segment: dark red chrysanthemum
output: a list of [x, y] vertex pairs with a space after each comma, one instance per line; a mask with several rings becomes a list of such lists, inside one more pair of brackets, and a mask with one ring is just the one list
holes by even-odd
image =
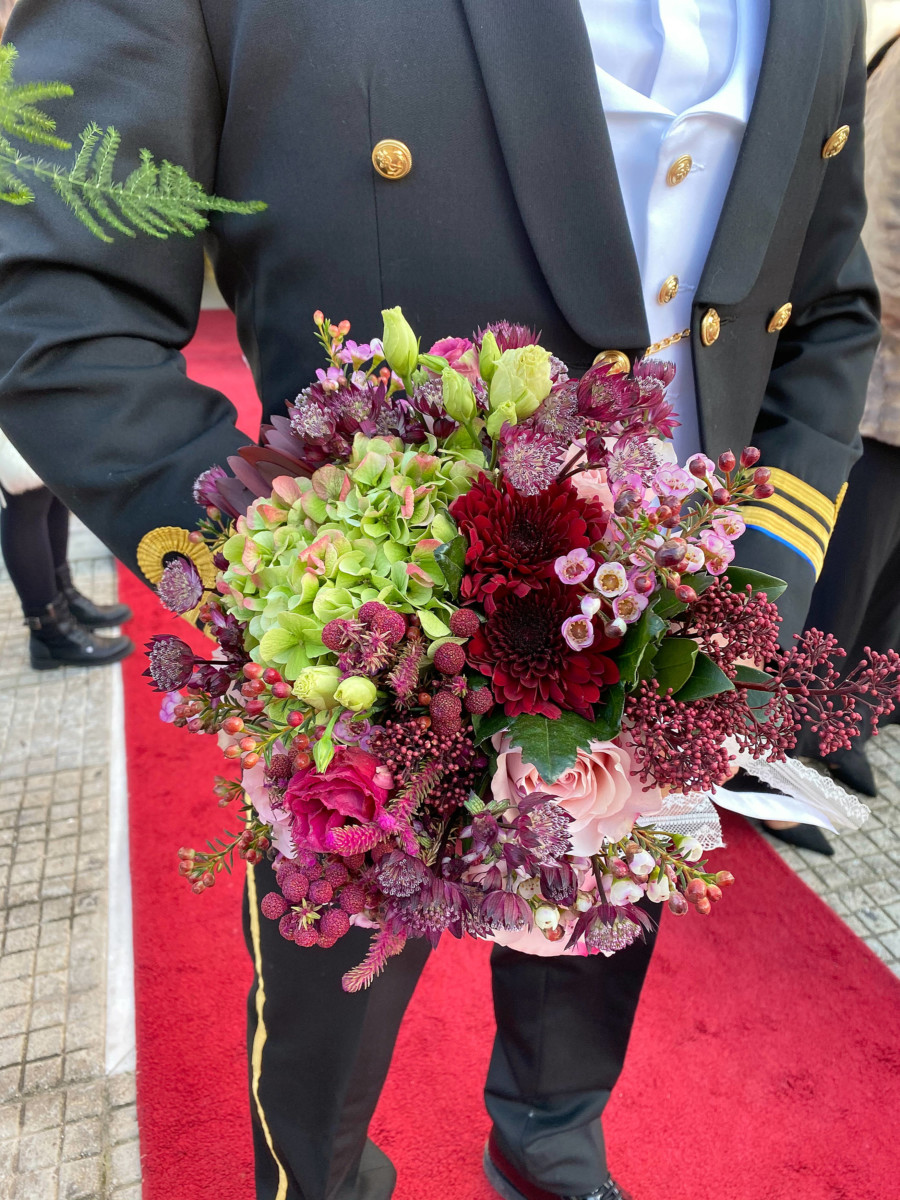
[[619, 641], [600, 635], [586, 650], [576, 651], [569, 647], [561, 633], [562, 622], [580, 609], [576, 591], [554, 578], [523, 596], [508, 591], [497, 597], [494, 610], [466, 647], [469, 663], [490, 678], [494, 695], [509, 717], [529, 713], [558, 718], [563, 710], [571, 710], [589, 720], [593, 719], [592, 705], [598, 702], [604, 688], [619, 681], [619, 672], [615, 662], [604, 653], [617, 645]]
[[553, 482], [536, 496], [519, 494], [507, 481], [500, 489], [483, 473], [468, 492], [454, 501], [449, 510], [470, 544], [466, 554], [466, 570], [461, 587], [461, 600], [483, 602], [487, 613], [491, 612], [501, 593], [509, 591], [521, 597], [551, 577], [556, 558], [579, 548], [587, 549], [601, 538], [606, 530], [608, 516], [599, 501], [580, 498], [569, 481], [563, 483]]

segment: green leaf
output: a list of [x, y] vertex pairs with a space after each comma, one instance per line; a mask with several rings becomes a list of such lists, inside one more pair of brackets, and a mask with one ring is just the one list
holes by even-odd
[[630, 626], [628, 631], [616, 657], [616, 661], [619, 668], [621, 681], [625, 686], [630, 688], [636, 685], [640, 668], [648, 649], [666, 630], [666, 622], [649, 606], [641, 616], [639, 620]]
[[[753, 683], [767, 685], [772, 684], [772, 678], [764, 671], [744, 665], [740, 665], [735, 668], [735, 682], [738, 686], [743, 683]], [[771, 699], [771, 693], [754, 690], [747, 690], [746, 699], [748, 706], [752, 709], [758, 709], [766, 707]]]
[[669, 690], [677, 694], [691, 677], [698, 654], [698, 646], [692, 639], [682, 638], [666, 638], [661, 644], [653, 662], [654, 675], [659, 693], [664, 694]]
[[276, 626], [264, 634], [260, 642], [259, 650], [261, 658], [267, 662], [271, 662], [274, 656], [288, 651], [296, 644], [298, 639], [291, 631]]
[[494, 709], [484, 715], [472, 715], [472, 722], [477, 746], [491, 738], [496, 734], [507, 729], [514, 719], [506, 715], [501, 705], [497, 705]]
[[443, 543], [435, 550], [434, 555], [447, 583], [451, 596], [455, 599], [458, 595], [464, 571], [466, 553], [468, 546], [465, 537], [458, 535], [448, 542]]
[[450, 636], [451, 632], [448, 626], [438, 617], [436, 613], [427, 609], [421, 608], [417, 610], [422, 629], [429, 638], [444, 638]]
[[734, 685], [728, 677], [709, 657], [702, 653], [697, 653], [693, 672], [685, 685], [675, 693], [674, 699], [679, 702], [691, 702], [734, 690]]
[[[652, 604], [653, 609], [663, 618], [670, 620], [686, 610], [687, 605], [677, 599], [672, 591], [666, 590], [658, 593]], [[712, 582], [712, 577], [703, 571], [684, 577], [684, 582], [688, 583], [700, 596]]]
[[558, 720], [530, 714], [516, 718], [509, 730], [511, 745], [521, 749], [523, 760], [534, 766], [545, 783], [553, 783], [576, 761], [578, 750], [587, 748], [591, 741], [608, 741], [619, 732], [625, 689], [619, 685], [611, 690], [610, 700], [593, 723], [572, 712], [565, 712]]
[[769, 600], [775, 600], [785, 592], [788, 586], [785, 581], [758, 571], [740, 567], [729, 567], [726, 574], [734, 592], [744, 592], [748, 584], [751, 586], [753, 596], [762, 591], [767, 594]]

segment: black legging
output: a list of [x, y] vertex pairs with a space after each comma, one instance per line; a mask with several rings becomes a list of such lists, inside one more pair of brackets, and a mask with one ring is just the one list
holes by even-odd
[[26, 617], [39, 617], [60, 592], [62, 582], [67, 576], [67, 555], [69, 512], [65, 505], [44, 486], [18, 494], [3, 493], [6, 506], [0, 510], [0, 546], [7, 569], [18, 594]]

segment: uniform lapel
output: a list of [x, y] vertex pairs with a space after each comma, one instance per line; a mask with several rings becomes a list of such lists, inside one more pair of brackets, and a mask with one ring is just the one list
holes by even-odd
[[541, 269], [560, 309], [576, 333], [591, 346], [635, 350], [649, 341], [638, 265], [632, 243], [601, 102], [589, 40], [578, 0], [462, 0], [516, 200]]
[[720, 219], [699, 287], [698, 299], [730, 306], [745, 298], [757, 280], [796, 163], [818, 79], [828, 17], [829, 0], [770, 0], [769, 27], [755, 100]]

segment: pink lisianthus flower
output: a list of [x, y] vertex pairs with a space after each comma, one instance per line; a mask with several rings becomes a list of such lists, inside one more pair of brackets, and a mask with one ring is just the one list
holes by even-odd
[[479, 380], [478, 357], [477, 350], [472, 342], [466, 338], [449, 337], [437, 341], [430, 349], [429, 354], [445, 358], [450, 367], [466, 378], [474, 385]]
[[705, 565], [710, 574], [718, 576], [724, 573], [735, 556], [735, 549], [732, 542], [714, 533], [707, 531], [701, 537], [701, 544], [706, 561]]
[[354, 820], [364, 823], [373, 821], [383, 814], [389, 791], [377, 781], [384, 778], [381, 764], [374, 756], [356, 747], [338, 747], [325, 773], [318, 773], [313, 764], [293, 774], [285, 793], [285, 803], [292, 815], [292, 833], [297, 845], [321, 853], [328, 849], [326, 842], [329, 831]]
[[510, 738], [499, 739], [499, 734], [494, 744], [499, 750], [496, 770], [491, 785], [494, 798], [514, 805], [517, 794], [539, 791], [553, 798], [572, 818], [568, 831], [574, 855], [588, 857], [599, 852], [605, 840], [616, 841], [627, 835], [639, 817], [652, 815], [661, 810], [664, 799], [658, 790], [642, 791], [637, 779], [632, 777], [632, 761], [628, 751], [615, 743], [592, 741], [587, 749], [579, 750], [576, 761], [555, 783], [545, 783], [533, 765], [523, 761], [521, 751], [511, 747]]
[[[259, 761], [253, 768], [244, 771], [241, 782], [243, 787], [261, 820], [272, 828], [272, 843], [279, 852], [289, 858], [295, 857], [297, 852], [292, 835], [293, 817], [285, 804], [283, 795], [266, 781], [266, 762], [261, 756]], [[276, 741], [272, 749], [273, 756], [286, 754], [286, 749], [281, 741]]]
[[564, 583], [572, 585], [582, 583], [590, 574], [595, 564], [586, 549], [580, 547], [571, 551], [566, 555], [560, 556], [555, 560], [554, 569], [559, 579]]
[[712, 529], [716, 535], [729, 541], [734, 541], [741, 537], [746, 529], [746, 523], [739, 512], [727, 512], [712, 520]]

